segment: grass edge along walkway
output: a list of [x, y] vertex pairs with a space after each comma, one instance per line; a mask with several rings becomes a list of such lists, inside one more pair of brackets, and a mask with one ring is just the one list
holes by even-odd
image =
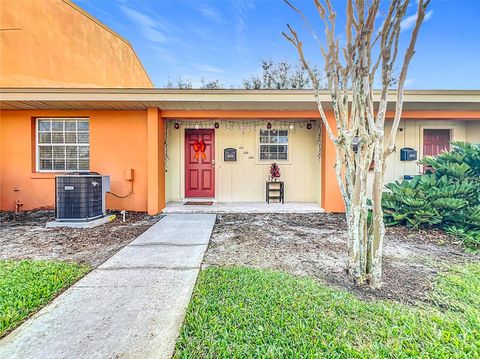
[[175, 358], [200, 358], [204, 357], [229, 358], [258, 357], [277, 358], [281, 357], [374, 358], [382, 357], [409, 358], [425, 357], [438, 358], [478, 358], [480, 351], [480, 263], [453, 268], [445, 275], [439, 275], [432, 294], [432, 301], [439, 305], [410, 306], [388, 301], [363, 301], [352, 294], [325, 286], [309, 278], [299, 278], [282, 272], [245, 268], [227, 268], [209, 267], [201, 272], [176, 347]]
[[58, 261], [11, 260], [0, 260], [0, 338], [4, 336], [19, 325], [26, 319], [47, 304], [61, 292], [86, 274], [91, 269], [87, 266], [73, 263]]

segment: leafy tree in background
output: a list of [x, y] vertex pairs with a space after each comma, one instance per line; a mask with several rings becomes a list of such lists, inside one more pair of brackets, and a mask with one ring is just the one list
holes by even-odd
[[[173, 89], [192, 89], [194, 88], [192, 79], [186, 79], [179, 77], [174, 80], [170, 80], [165, 84], [164, 88]], [[200, 82], [200, 89], [223, 89], [224, 87], [221, 82], [217, 79], [213, 80], [207, 80], [203, 77]]]
[[[262, 75], [253, 75], [249, 78], [243, 80], [243, 89], [302, 89], [313, 88], [312, 82], [305, 69], [300, 63], [293, 65], [286, 61], [281, 61], [277, 62], [270, 60], [261, 60]], [[194, 89], [193, 80], [179, 77], [174, 80], [169, 80], [164, 87], [171, 89]], [[201, 78], [199, 89], [222, 89], [228, 87], [233, 88], [233, 86], [224, 86], [222, 82], [218, 79], [208, 80]], [[320, 80], [320, 72], [316, 67], [312, 67], [312, 71], [314, 71]]]
[[192, 80], [188, 79], [184, 79], [180, 77], [178, 77], [174, 80], [168, 80], [164, 87], [166, 88], [173, 89], [192, 89], [193, 85]]
[[200, 88], [203, 89], [223, 89], [224, 87], [220, 80], [206, 80], [202, 78]]
[[[246, 89], [302, 89], [313, 88], [312, 81], [305, 68], [300, 62], [294, 65], [286, 61], [275, 62], [271, 60], [261, 60], [262, 74], [258, 76], [253, 74], [250, 78], [243, 80], [243, 87]], [[314, 71], [319, 79], [320, 73], [318, 69], [312, 66], [312, 71]]]

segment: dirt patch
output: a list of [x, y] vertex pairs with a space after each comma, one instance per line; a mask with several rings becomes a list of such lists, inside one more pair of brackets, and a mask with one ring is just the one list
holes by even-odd
[[0, 259], [14, 259], [61, 260], [87, 264], [93, 267], [98, 266], [158, 221], [162, 217], [156, 216], [150, 216], [144, 213], [132, 212], [126, 212], [126, 222], [122, 222], [120, 214], [116, 220], [92, 229], [54, 228], [45, 228], [45, 223], [54, 219], [54, 212], [41, 210], [23, 213], [16, 217], [11, 213], [0, 213]]
[[426, 295], [431, 287], [433, 277], [439, 272], [445, 270], [451, 265], [480, 260], [478, 256], [466, 253], [447, 236], [443, 232], [434, 230], [413, 230], [403, 227], [388, 228], [384, 248], [384, 266], [383, 287], [378, 290], [355, 287], [349, 279], [345, 269], [347, 261], [346, 248], [346, 223], [343, 215], [339, 214], [219, 214], [204, 261], [204, 265], [237, 266], [246, 266], [287, 271], [295, 275], [310, 276], [339, 288], [351, 291], [366, 299], [389, 299], [405, 302], [427, 301]]

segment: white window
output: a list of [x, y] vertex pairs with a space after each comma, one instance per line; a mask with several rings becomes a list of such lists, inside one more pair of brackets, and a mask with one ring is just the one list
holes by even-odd
[[59, 171], [88, 171], [90, 167], [90, 157], [89, 118], [38, 118], [36, 122], [36, 139], [37, 147], [36, 151], [37, 159], [37, 171], [50, 171], [54, 172]]
[[288, 160], [288, 130], [270, 129], [266, 129], [264, 130], [260, 130], [260, 138], [259, 145], [260, 160]]

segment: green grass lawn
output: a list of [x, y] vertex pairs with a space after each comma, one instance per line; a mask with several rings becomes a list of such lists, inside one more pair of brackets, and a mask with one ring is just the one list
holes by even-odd
[[315, 357], [328, 358], [480, 358], [480, 264], [473, 264], [460, 268], [452, 269], [447, 275], [439, 276], [432, 295], [435, 305], [409, 306], [387, 301], [366, 302], [349, 293], [333, 289], [307, 278], [300, 278], [279, 272], [242, 268], [223, 269], [211, 267], [201, 272], [177, 343], [175, 357], [180, 358], [216, 357], [221, 358], [287, 358], [305, 358]]
[[26, 317], [35, 312], [50, 301], [60, 291], [73, 283], [89, 271], [88, 267], [75, 264], [56, 261], [38, 261], [24, 260], [20, 261], [6, 260], [0, 260], [0, 337], [10, 330], [19, 325]]

